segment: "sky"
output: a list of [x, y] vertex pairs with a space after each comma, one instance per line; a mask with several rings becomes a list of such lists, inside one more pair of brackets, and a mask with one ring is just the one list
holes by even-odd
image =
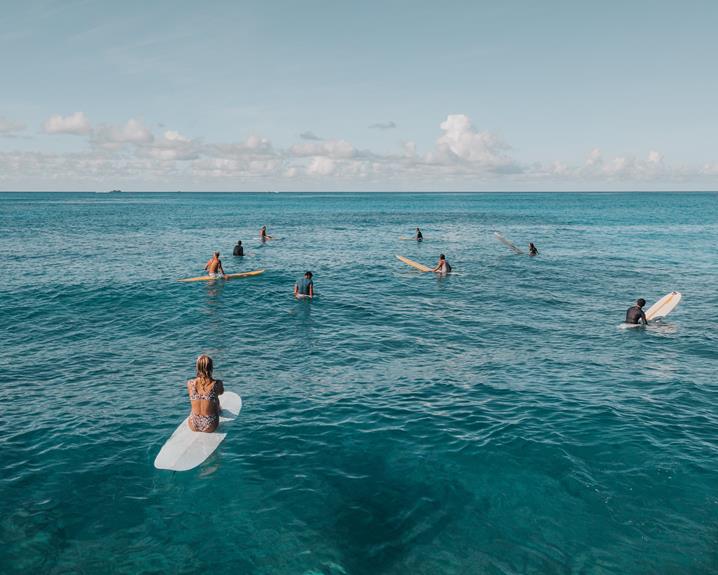
[[460, 190], [718, 190], [718, 3], [711, 1], [470, 1], [372, 0], [154, 1], [4, 0], [0, 20], [0, 191], [51, 190], [103, 191], [114, 189], [145, 191]]

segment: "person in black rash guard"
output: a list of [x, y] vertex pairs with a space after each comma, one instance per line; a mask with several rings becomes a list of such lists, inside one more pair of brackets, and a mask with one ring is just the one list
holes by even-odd
[[626, 315], [625, 323], [630, 324], [639, 324], [642, 319], [644, 326], [648, 323], [646, 316], [642, 308], [646, 303], [645, 299], [640, 298], [636, 301], [636, 305], [632, 306], [627, 310]]
[[244, 256], [244, 252], [242, 244], [242, 241], [238, 241], [237, 245], [234, 248], [233, 252], [233, 256]]
[[423, 235], [419, 228], [417, 226], [416, 231], [416, 235], [415, 237], [416, 241], [420, 242], [423, 241]]
[[534, 243], [530, 243], [529, 246], [529, 254], [530, 256], [534, 256], [538, 255], [539, 252]]

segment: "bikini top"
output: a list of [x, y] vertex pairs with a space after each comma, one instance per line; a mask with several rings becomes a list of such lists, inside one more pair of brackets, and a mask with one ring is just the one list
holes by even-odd
[[197, 384], [196, 379], [188, 381], [190, 394], [189, 395], [191, 401], [197, 400], [218, 401], [218, 396], [215, 390], [214, 381], [210, 392], [209, 390], [205, 396], [197, 392]]

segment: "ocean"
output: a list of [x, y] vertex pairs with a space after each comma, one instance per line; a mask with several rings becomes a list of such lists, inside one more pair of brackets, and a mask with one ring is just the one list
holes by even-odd
[[[216, 194], [212, 193], [1, 193], [0, 208], [2, 410], [0, 414], [0, 573], [426, 574], [602, 573], [718, 573], [718, 338], [714, 324], [718, 302], [718, 195], [709, 193], [382, 194], [378, 193]], [[154, 457], [189, 410], [185, 386], [200, 352], [213, 356], [216, 376], [243, 397], [243, 410], [220, 448], [200, 467], [182, 474], [154, 469]], [[627, 308], [640, 296], [650, 304], [674, 289], [683, 293], [681, 305], [662, 322], [644, 329], [619, 330]], [[180, 283], [175, 280], [199, 275], [214, 250], [219, 250], [227, 273], [266, 268], [262, 276], [223, 282]], [[397, 253], [431, 266], [443, 252], [456, 273], [442, 278], [418, 272], [394, 258]], [[316, 301], [294, 301], [291, 287], [306, 269], [314, 272]], [[524, 250], [530, 240], [538, 246], [539, 257], [515, 255], [493, 237], [496, 229]], [[261, 245], [257, 234], [263, 224], [281, 240]], [[420, 226], [425, 242], [399, 241]], [[242, 239], [247, 258], [232, 258], [232, 246]]]

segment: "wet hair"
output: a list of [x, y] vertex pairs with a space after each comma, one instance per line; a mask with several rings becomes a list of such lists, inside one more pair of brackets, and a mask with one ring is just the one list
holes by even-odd
[[202, 354], [197, 358], [196, 363], [196, 375], [197, 379], [203, 382], [212, 382], [213, 360], [207, 354]]
[[311, 278], [313, 275], [311, 271], [306, 271], [304, 275]]
[[641, 298], [639, 298], [636, 303], [637, 303], [638, 306], [643, 307], [646, 303], [645, 299]]
[[214, 251], [214, 256], [217, 257], [221, 254], [219, 253], [221, 252], [217, 251], [215, 253]]
[[444, 254], [440, 254], [439, 259], [444, 260], [442, 259], [446, 259]]
[[237, 244], [240, 245], [242, 244], [242, 241], [240, 240], [238, 240]]

